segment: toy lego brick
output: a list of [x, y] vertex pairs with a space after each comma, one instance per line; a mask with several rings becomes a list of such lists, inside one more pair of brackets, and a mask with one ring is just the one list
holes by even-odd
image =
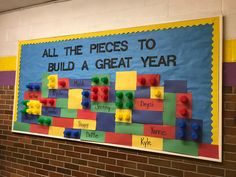
[[132, 135], [132, 146], [134, 147], [150, 149], [162, 151], [163, 149], [163, 139], [161, 138], [152, 137], [136, 135]]
[[82, 109], [84, 110], [78, 110], [77, 114], [77, 118], [80, 119], [85, 119], [96, 120], [97, 114], [96, 112], [91, 112], [90, 110], [86, 110]]
[[70, 83], [68, 78], [58, 78], [58, 89], [69, 89]]
[[108, 143], [122, 145], [128, 146], [132, 146], [132, 135], [127, 134], [123, 134], [110, 132], [106, 132], [105, 135], [105, 142]]
[[151, 97], [150, 94], [150, 87], [142, 87], [138, 86], [135, 92], [135, 98], [150, 98]]
[[58, 89], [58, 76], [56, 75], [50, 75], [47, 77], [48, 81], [48, 85], [47, 83], [48, 89]]
[[202, 128], [203, 124], [202, 120], [196, 119], [186, 119], [180, 118], [182, 119], [176, 119], [176, 139], [186, 140], [200, 142], [202, 141]]
[[135, 94], [134, 96], [134, 91], [117, 91], [116, 94], [116, 108], [119, 109], [130, 109], [132, 110], [134, 106], [134, 100]]
[[51, 98], [68, 98], [68, 90], [66, 89], [58, 89], [60, 90], [56, 89], [52, 89], [48, 90], [48, 97]]
[[145, 124], [144, 127], [144, 135], [147, 136], [163, 138], [168, 139], [175, 139], [175, 126], [161, 125], [149, 124]]
[[105, 142], [105, 132], [101, 131], [97, 131], [85, 130], [81, 130], [81, 135], [80, 139], [83, 140], [87, 141], [100, 142], [102, 143]]
[[153, 111], [133, 110], [132, 118], [132, 122], [136, 123], [151, 124], [162, 124], [163, 122], [163, 112]]
[[96, 128], [96, 122], [95, 120], [81, 119], [74, 119], [74, 124], [73, 128], [80, 129], [91, 130], [95, 130]]
[[113, 113], [97, 113], [96, 124], [96, 130], [100, 131], [113, 132], [115, 131], [115, 114]]
[[89, 89], [91, 85], [91, 80], [89, 79], [70, 79], [69, 84], [69, 88], [71, 89], [76, 88], [85, 89]]
[[44, 106], [51, 107], [55, 107], [56, 105], [56, 99], [54, 98], [40, 98], [39, 100], [43, 107]]
[[91, 85], [102, 86], [109, 86], [110, 84], [110, 75], [108, 74], [95, 74], [97, 75], [93, 75], [91, 79]]
[[187, 81], [185, 80], [165, 80], [164, 83], [164, 90], [165, 92], [174, 93], [186, 93], [187, 91]]
[[143, 135], [144, 133], [144, 126], [143, 124], [133, 123], [130, 124], [117, 122], [115, 125], [115, 132], [118, 133], [130, 134], [139, 135]]
[[41, 91], [25, 91], [24, 94], [24, 100], [37, 100], [41, 98]]
[[176, 117], [176, 94], [174, 93], [165, 93], [164, 98], [164, 104], [163, 121], [163, 125], [173, 125], [173, 126], [175, 125]]
[[64, 108], [68, 108], [68, 99], [66, 98], [59, 98], [57, 99], [56, 100], [56, 107]]
[[178, 140], [172, 139], [164, 139], [163, 142], [163, 146], [164, 144], [163, 149], [164, 151], [176, 153], [183, 154], [187, 155], [198, 156], [198, 150], [199, 144], [195, 142], [191, 141]]
[[136, 98], [134, 101], [134, 109], [136, 110], [157, 111], [163, 111], [164, 109], [164, 104], [163, 100], [152, 99], [144, 98]]
[[29, 100], [27, 103], [26, 113], [29, 114], [37, 115], [41, 115], [42, 109], [42, 104], [37, 100]]
[[129, 109], [116, 109], [115, 120], [116, 122], [131, 123], [132, 121], [132, 111]]
[[158, 86], [160, 83], [160, 75], [158, 74], [138, 74], [137, 77], [137, 86], [148, 87], [154, 86]]
[[219, 157], [219, 147], [218, 145], [208, 144], [199, 144], [199, 154], [198, 154], [199, 156], [213, 158], [218, 159]]
[[49, 126], [40, 125], [34, 124], [30, 124], [30, 132], [35, 133], [44, 134], [48, 134], [49, 130]]
[[137, 72], [135, 71], [123, 71], [121, 72], [116, 72], [115, 90], [136, 90], [137, 82]]
[[69, 118], [77, 118], [77, 110], [75, 109], [71, 109], [61, 108], [61, 112], [60, 117]]
[[69, 89], [68, 96], [68, 109], [82, 109], [82, 104], [81, 106], [82, 98], [82, 91], [84, 90], [80, 89]]
[[60, 117], [60, 115], [61, 109], [56, 107], [42, 107], [42, 115], [48, 116], [59, 117]]
[[192, 118], [192, 94], [190, 93], [177, 93], [176, 96], [176, 117], [179, 118]]
[[109, 100], [109, 92], [110, 88], [107, 86], [92, 86], [91, 89], [91, 101], [96, 102], [108, 102]]
[[64, 127], [60, 127], [50, 126], [49, 129], [48, 135], [54, 136], [63, 137], [64, 135], [65, 128]]
[[38, 123], [38, 119], [39, 115], [37, 115], [29, 114], [25, 113], [20, 114], [22, 115], [22, 119], [21, 122], [32, 124], [32, 123], [37, 124]]
[[15, 121], [13, 125], [13, 130], [18, 131], [26, 132], [30, 132], [30, 125], [32, 124], [20, 122]]
[[64, 137], [68, 138], [72, 138], [79, 139], [81, 134], [81, 130], [79, 129], [70, 129], [66, 128], [63, 133], [64, 135]]
[[158, 86], [160, 87], [152, 87], [150, 88], [151, 92], [151, 99], [164, 99], [164, 87], [162, 86]]
[[38, 123], [42, 125], [49, 126], [52, 124], [52, 117], [48, 116], [39, 116], [38, 121]]
[[52, 126], [59, 127], [69, 128], [73, 128], [74, 120], [75, 119], [69, 118], [54, 117], [52, 119]]
[[94, 112], [98, 112], [111, 113], [115, 113], [116, 109], [115, 103], [111, 102], [91, 102], [91, 111]]

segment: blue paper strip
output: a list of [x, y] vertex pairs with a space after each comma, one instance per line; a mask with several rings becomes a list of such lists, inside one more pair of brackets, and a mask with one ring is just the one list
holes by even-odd
[[91, 80], [89, 79], [70, 79], [70, 86], [68, 87], [73, 88], [89, 89], [91, 86]]
[[187, 91], [187, 81], [185, 80], [165, 80], [164, 83], [164, 90], [165, 92], [174, 93], [186, 93]]
[[35, 115], [22, 113], [22, 118], [21, 122], [32, 124], [32, 123], [37, 124], [38, 123], [37, 119], [38, 120], [39, 115]]
[[142, 87], [138, 86], [136, 91], [135, 92], [135, 98], [150, 98], [150, 87]]
[[42, 107], [42, 115], [49, 116], [61, 117], [60, 116], [61, 109], [60, 108], [52, 107]]
[[132, 122], [138, 123], [151, 124], [162, 124], [163, 122], [163, 112], [153, 111], [144, 111], [134, 110], [132, 116]]
[[51, 98], [68, 98], [68, 90], [64, 89], [57, 89], [59, 90], [54, 89], [50, 89], [49, 92], [48, 97]]
[[97, 113], [96, 122], [96, 130], [100, 131], [115, 132], [115, 114], [109, 113]]

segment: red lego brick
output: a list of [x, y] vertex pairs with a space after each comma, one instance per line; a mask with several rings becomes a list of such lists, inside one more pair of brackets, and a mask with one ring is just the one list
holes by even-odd
[[176, 117], [179, 118], [192, 118], [192, 94], [190, 93], [177, 93], [176, 96]]

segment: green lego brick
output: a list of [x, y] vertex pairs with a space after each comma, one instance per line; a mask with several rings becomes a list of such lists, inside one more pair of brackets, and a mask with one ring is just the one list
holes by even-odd
[[144, 133], [144, 126], [143, 124], [133, 123], [129, 124], [131, 123], [116, 123], [115, 128], [115, 132], [118, 133], [128, 134], [143, 135]]
[[30, 124], [26, 123], [18, 122], [14, 122], [13, 129], [13, 130], [26, 132], [30, 132]]
[[41, 115], [40, 117], [39, 115], [38, 122], [40, 124], [50, 126], [52, 123], [52, 117], [51, 116], [47, 116]]
[[94, 86], [109, 86], [110, 84], [110, 75], [108, 74], [95, 74], [97, 75], [93, 75], [91, 79], [92, 82], [90, 83]]
[[76, 118], [77, 116], [77, 110], [75, 109], [67, 109], [63, 108], [62, 107], [60, 116], [66, 118]]
[[56, 100], [56, 107], [64, 108], [68, 108], [68, 99], [64, 98], [59, 98], [57, 99]]
[[117, 91], [116, 94], [116, 105], [117, 109], [133, 109], [134, 103], [135, 92], [133, 91]]
[[165, 93], [164, 96], [164, 104], [163, 121], [163, 125], [175, 125], [176, 117], [176, 94], [174, 93]]
[[43, 99], [44, 98], [48, 98], [48, 91], [49, 93], [48, 88], [47, 84], [48, 86], [48, 81], [47, 77], [50, 75], [46, 73], [42, 75], [42, 87], [41, 90]]
[[81, 134], [80, 139], [83, 140], [88, 141], [101, 142], [105, 142], [105, 132], [99, 131], [82, 130], [81, 130]]
[[110, 113], [114, 113], [116, 112], [116, 108], [115, 103], [111, 102], [91, 102], [91, 111], [94, 112], [99, 112]]
[[198, 156], [198, 148], [199, 144], [197, 142], [189, 141], [180, 140], [170, 139], [164, 139], [163, 142], [163, 150], [166, 151], [170, 152], [183, 154], [187, 155]]

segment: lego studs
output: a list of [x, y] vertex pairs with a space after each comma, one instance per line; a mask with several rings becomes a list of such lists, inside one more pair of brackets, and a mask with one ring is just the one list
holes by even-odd
[[126, 109], [117, 109], [116, 112], [115, 116], [116, 122], [118, 122], [131, 123], [131, 111]]
[[145, 86], [146, 82], [146, 79], [142, 77], [138, 79], [138, 82], [141, 84], [139, 85]]
[[27, 83], [26, 88], [28, 88], [29, 91], [40, 91], [41, 87], [40, 84], [34, 83], [36, 84], [31, 83], [29, 84], [28, 85]]
[[92, 86], [91, 89], [91, 100], [97, 102], [107, 102], [109, 97], [108, 94], [109, 96], [109, 90], [108, 86]]
[[66, 86], [66, 82], [64, 80], [60, 80], [62, 81], [59, 81], [59, 85], [64, 88]]
[[116, 106], [119, 110], [120, 109], [124, 108], [133, 109], [133, 100], [134, 96], [133, 92], [126, 91], [126, 92], [125, 92], [120, 91], [116, 92]]
[[56, 104], [56, 100], [51, 98], [42, 98], [39, 100], [42, 104], [42, 105], [47, 106], [51, 106], [49, 107], [53, 106], [53, 108]]
[[109, 76], [101, 76], [97, 75], [93, 77], [92, 78], [91, 80], [93, 85], [109, 85]]
[[74, 129], [65, 129], [64, 132], [64, 137], [69, 138], [79, 138], [80, 136], [80, 130]]
[[27, 114], [40, 115], [41, 113], [41, 107], [42, 107], [41, 103], [37, 100], [31, 100], [27, 102], [26, 106], [27, 106], [25, 110]]
[[49, 89], [56, 89], [57, 88], [57, 84], [58, 80], [57, 75], [50, 75], [47, 77], [48, 81], [48, 85], [47, 85]]
[[99, 83], [99, 78], [98, 77], [94, 77], [91, 79], [94, 84], [98, 85]]
[[38, 119], [38, 123], [42, 125], [50, 126], [51, 124], [51, 118], [41, 117]]
[[90, 92], [88, 91], [83, 91], [82, 94], [85, 98], [89, 98], [90, 94]]

